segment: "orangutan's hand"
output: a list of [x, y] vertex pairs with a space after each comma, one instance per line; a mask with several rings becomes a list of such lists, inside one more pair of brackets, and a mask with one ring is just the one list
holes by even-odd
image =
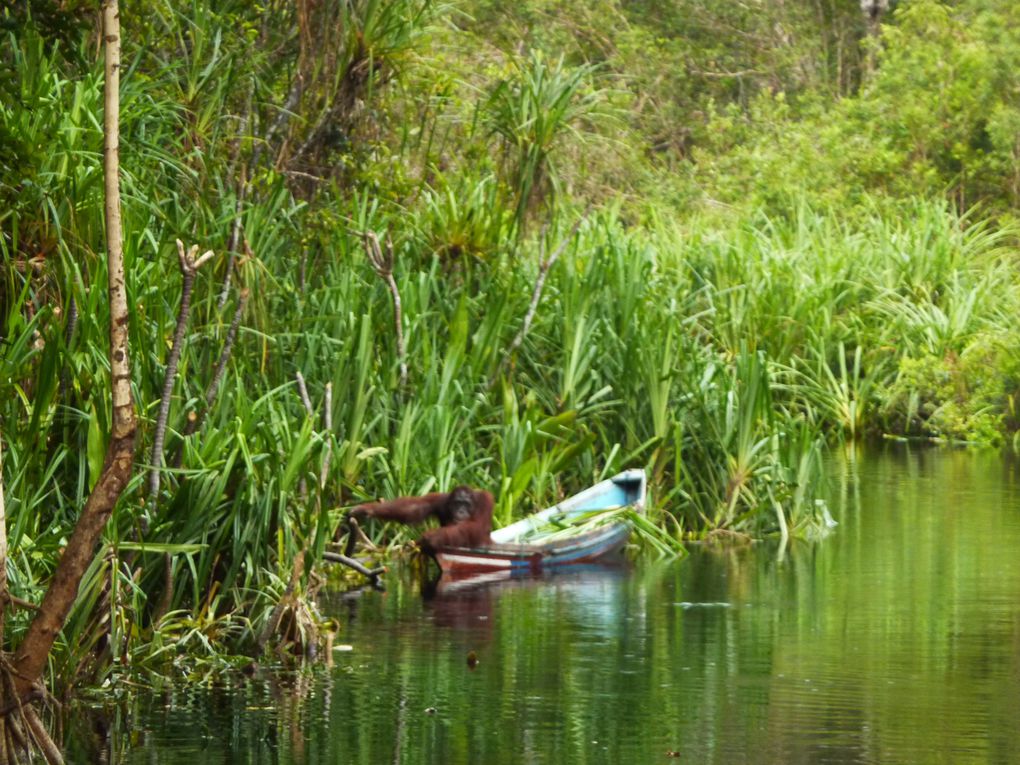
[[350, 526], [351, 520], [360, 524], [364, 519], [368, 517], [369, 513], [368, 509], [363, 505], [357, 505], [346, 512], [345, 519]]

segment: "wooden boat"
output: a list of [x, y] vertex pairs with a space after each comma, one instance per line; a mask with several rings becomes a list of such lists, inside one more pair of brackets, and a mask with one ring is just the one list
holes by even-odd
[[[569, 530], [570, 522], [598, 511], [624, 507], [640, 512], [644, 512], [646, 496], [646, 476], [643, 470], [636, 469], [626, 471], [593, 486], [551, 507], [491, 533], [492, 544], [482, 548], [447, 547], [436, 551], [436, 559], [445, 574], [456, 575], [532, 573], [564, 565], [593, 562], [605, 559], [620, 551], [630, 535], [630, 526], [623, 518], [601, 525], [581, 525], [575, 533]], [[558, 526], [564, 530], [552, 532]]]

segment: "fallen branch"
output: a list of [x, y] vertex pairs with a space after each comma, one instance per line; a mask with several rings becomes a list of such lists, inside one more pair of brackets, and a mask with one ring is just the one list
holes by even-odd
[[374, 585], [380, 586], [379, 577], [386, 572], [386, 567], [380, 567], [373, 569], [369, 569], [357, 560], [346, 555], [329, 551], [324, 551], [322, 555], [324, 560], [329, 562], [338, 563], [347, 566], [370, 579]]

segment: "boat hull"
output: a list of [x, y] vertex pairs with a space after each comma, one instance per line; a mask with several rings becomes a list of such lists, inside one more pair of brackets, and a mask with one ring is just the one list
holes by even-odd
[[447, 548], [437, 552], [436, 559], [443, 571], [452, 574], [474, 574], [499, 571], [537, 573], [554, 567], [600, 561], [619, 553], [629, 537], [630, 529], [626, 526], [620, 525], [601, 529], [578, 538], [573, 538], [555, 547], [497, 544], [487, 548]]

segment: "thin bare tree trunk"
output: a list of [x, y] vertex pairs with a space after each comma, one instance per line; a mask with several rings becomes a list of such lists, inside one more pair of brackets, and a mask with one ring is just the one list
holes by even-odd
[[199, 245], [193, 245], [187, 253], [180, 239], [176, 241], [183, 281], [181, 302], [170, 355], [167, 361], [159, 412], [157, 418], [151, 456], [151, 470], [149, 478], [148, 493], [150, 503], [156, 503], [160, 482], [160, 473], [163, 463], [163, 448], [174, 382], [184, 343], [184, 337], [190, 314], [190, 304], [194, 281], [197, 271], [202, 265], [213, 257], [213, 251], [208, 251], [196, 260]]
[[38, 611], [14, 656], [13, 665], [16, 694], [22, 696], [29, 693], [44, 671], [52, 645], [76, 598], [81, 579], [93, 558], [96, 545], [131, 475], [137, 425], [132, 395], [128, 343], [128, 310], [123, 259], [119, 188], [119, 89], [120, 43], [118, 0], [103, 0], [103, 33], [105, 44], [104, 166], [106, 227], [108, 256], [108, 289], [110, 305], [110, 359], [113, 414], [110, 440], [102, 472], [81, 513]]
[[538, 308], [546, 279], [549, 271], [559, 258], [576, 235], [587, 214], [587, 213], [577, 220], [566, 237], [549, 257], [542, 260], [540, 264], [538, 276], [535, 283], [530, 303], [521, 327], [513, 339], [506, 353], [489, 382], [490, 386], [494, 384], [503, 366], [510, 361], [525, 339]]
[[[320, 497], [325, 488], [328, 479], [332, 454], [333, 438], [332, 403], [332, 383], [328, 382], [325, 387], [325, 393], [324, 412], [326, 436], [325, 453], [323, 460], [320, 476]], [[0, 494], [0, 506], [2, 506], [2, 494]]]
[[175, 456], [174, 465], [179, 468], [183, 464], [184, 441], [190, 436], [197, 432], [212, 406], [225, 374], [226, 366], [229, 360], [239, 327], [245, 306], [249, 296], [249, 289], [244, 289], [240, 291], [239, 301], [229, 328], [211, 381], [206, 391], [204, 408], [189, 413], [186, 426], [183, 433], [184, 438]]
[[211, 408], [225, 373], [225, 369], [230, 357], [245, 307], [250, 293], [248, 289], [242, 289], [239, 296], [239, 301], [225, 340], [213, 377], [206, 392], [205, 401], [205, 412]]
[[881, 22], [883, 14], [888, 10], [888, 0], [861, 0], [860, 7], [865, 16], [867, 28], [867, 48], [864, 66], [865, 80], [873, 74], [877, 64], [877, 54], [881, 32]]
[[239, 183], [238, 196], [235, 205], [235, 215], [228, 247], [226, 269], [220, 296], [217, 303], [217, 309], [222, 310], [228, 298], [232, 281], [235, 259], [239, 245], [242, 239], [242, 220], [243, 210], [248, 188], [247, 182], [242, 169], [242, 177]]
[[300, 371], [296, 371], [296, 379], [300, 397], [309, 418], [314, 419], [315, 414], [303, 375]]
[[364, 244], [366, 252], [373, 267], [386, 284], [391, 294], [394, 307], [394, 323], [400, 374], [400, 384], [401, 390], [407, 386], [408, 370], [406, 360], [406, 346], [402, 326], [402, 305], [398, 287], [393, 274], [395, 258], [392, 240], [387, 235], [385, 256], [383, 253], [377, 237], [374, 232], [369, 231], [364, 234]]

